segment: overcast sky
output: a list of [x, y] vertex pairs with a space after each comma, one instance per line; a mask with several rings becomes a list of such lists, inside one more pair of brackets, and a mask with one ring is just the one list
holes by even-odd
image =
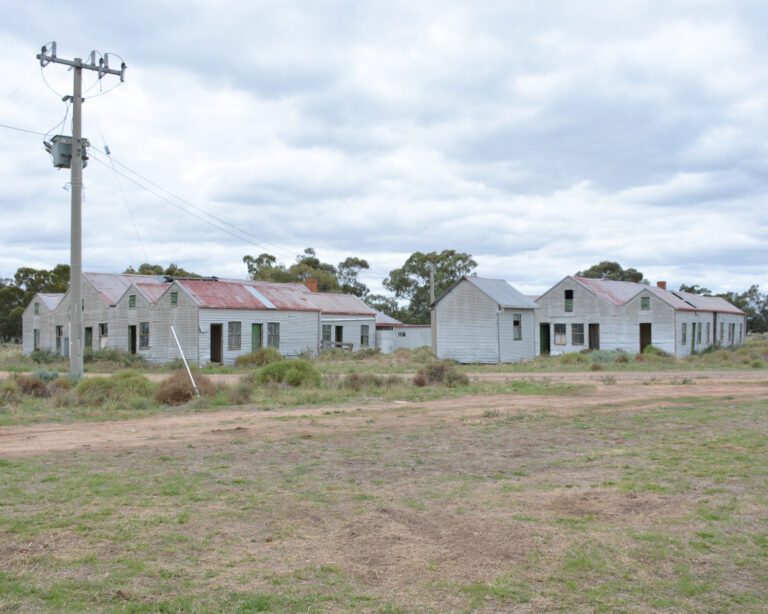
[[[270, 252], [289, 264], [306, 246], [313, 246], [322, 260], [335, 263], [350, 255], [367, 258], [372, 266], [364, 281], [376, 291], [383, 277], [415, 251], [454, 249], [473, 254], [482, 276], [507, 279], [524, 292], [542, 292], [566, 276], [606, 258], [643, 271], [649, 280], [699, 284], [717, 291], [745, 289], [754, 282], [768, 290], [768, 208], [768, 2], [735, 0], [430, 2], [222, 1], [47, 2], [0, 0], [0, 123], [51, 135], [72, 130], [60, 96], [71, 92], [72, 73], [53, 63], [42, 71], [34, 56], [43, 44], [56, 39], [60, 58], [87, 57], [91, 50], [118, 54], [128, 65], [125, 83], [105, 94], [119, 79], [85, 74], [84, 134], [96, 148], [84, 174], [84, 269], [118, 272], [147, 260], [211, 275], [245, 277], [242, 256]], [[38, 135], [0, 128], [0, 277], [11, 276], [19, 266], [50, 267], [69, 260], [69, 171], [55, 171]], [[108, 144], [115, 168], [149, 190], [118, 175], [102, 152]]]

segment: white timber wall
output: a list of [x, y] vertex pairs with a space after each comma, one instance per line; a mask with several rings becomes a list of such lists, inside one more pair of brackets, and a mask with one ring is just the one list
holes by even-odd
[[[182, 357], [171, 329], [172, 325], [184, 352], [185, 359], [192, 364], [199, 364], [199, 319], [198, 306], [184, 290], [174, 283], [166, 291], [151, 308], [150, 343], [152, 348], [150, 360], [156, 363], [164, 363]], [[171, 297], [172, 293], [177, 293], [177, 300], [176, 305], [172, 305]]]
[[[556, 355], [589, 349], [589, 324], [600, 324], [600, 348], [609, 350], [623, 348], [626, 342], [617, 341], [616, 334], [618, 316], [615, 306], [597, 297], [578, 283], [566, 278], [537, 300], [540, 307], [536, 312], [535, 349], [537, 356], [541, 351], [539, 324], [549, 324], [550, 334], [550, 354]], [[573, 345], [572, 327], [574, 323], [584, 325], [584, 343], [580, 345]], [[564, 344], [555, 345], [554, 324], [566, 324], [566, 335]], [[564, 290], [573, 290], [573, 312], [565, 312]]]
[[442, 359], [451, 359], [461, 363], [499, 363], [499, 351], [498, 304], [465, 279], [463, 280], [436, 304], [436, 344], [437, 356]]
[[395, 329], [394, 346], [398, 348], [414, 349], [427, 346], [431, 348], [432, 342], [432, 331], [431, 326], [421, 326], [413, 325]]
[[[621, 342], [623, 350], [629, 353], [640, 353], [640, 324], [651, 324], [651, 345], [671, 354], [675, 354], [675, 309], [649, 291], [643, 291], [624, 305], [616, 308], [618, 318], [616, 327], [617, 343]], [[642, 298], [649, 298], [649, 309], [642, 310]]]
[[375, 317], [357, 316], [350, 316], [323, 314], [321, 316], [321, 325], [332, 325], [331, 339], [332, 343], [336, 340], [335, 333], [337, 325], [342, 327], [343, 343], [351, 343], [353, 351], [361, 350], [361, 328], [364, 324], [368, 326], [368, 348], [372, 348], [376, 347], [376, 332]]
[[[501, 362], [513, 362], [531, 359], [535, 356], [535, 314], [533, 309], [522, 309], [506, 308], [498, 313], [500, 335]], [[514, 340], [514, 319], [517, 314], [521, 319], [521, 339]]]
[[[34, 331], [39, 330], [39, 349], [51, 351], [55, 351], [55, 341], [54, 312], [49, 311], [42, 299], [36, 295], [24, 311], [22, 315], [22, 352], [29, 355], [34, 349]], [[34, 314], [35, 304], [38, 304], [39, 314]]]
[[[130, 353], [130, 345], [129, 326], [136, 326], [136, 354], [141, 356], [150, 362], [159, 362], [153, 359], [153, 351], [155, 347], [157, 327], [153, 319], [153, 311], [150, 303], [135, 287], [131, 286], [112, 309], [114, 313], [114, 332], [110, 329], [110, 346]], [[141, 322], [149, 322], [149, 347], [142, 349], [140, 339], [140, 326]], [[134, 308], [130, 308], [130, 298], [133, 294], [136, 298]]]
[[[263, 346], [267, 348], [268, 322], [280, 323], [280, 345], [278, 349], [283, 356], [294, 357], [306, 352], [315, 356], [318, 350], [319, 330], [319, 312], [308, 312], [273, 310], [199, 309], [199, 324], [201, 331], [199, 341], [199, 364], [208, 364], [211, 358], [211, 324], [222, 324], [223, 364], [233, 364], [237, 356], [251, 352], [251, 324], [262, 324]], [[241, 344], [239, 350], [230, 350], [228, 346], [228, 322], [241, 322]]]

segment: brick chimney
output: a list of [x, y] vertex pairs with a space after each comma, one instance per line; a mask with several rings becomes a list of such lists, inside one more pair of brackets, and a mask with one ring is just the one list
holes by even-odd
[[305, 286], [312, 292], [317, 293], [318, 291], [318, 280], [313, 278], [309, 278], [304, 281]]
[[656, 284], [658, 288], [665, 290], [667, 289], [667, 282], [665, 281], [657, 281], [657, 284]]

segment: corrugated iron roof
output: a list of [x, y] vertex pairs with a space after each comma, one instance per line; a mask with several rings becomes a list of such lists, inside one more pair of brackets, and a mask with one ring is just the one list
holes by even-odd
[[143, 282], [137, 282], [132, 285], [152, 304], [156, 303], [164, 293], [170, 285], [170, 283], [165, 283], [161, 284], [157, 283], [148, 283], [141, 281]]
[[375, 317], [376, 312], [355, 295], [351, 294], [331, 293], [315, 293], [309, 292], [309, 299], [321, 312], [326, 314], [347, 315], [358, 315]]
[[48, 310], [51, 311], [55, 310], [65, 295], [64, 293], [38, 293], [37, 297], [38, 296]]
[[163, 284], [168, 285], [166, 279], [162, 276], [144, 275], [83, 272], [83, 275], [109, 305], [115, 305], [132, 283], [155, 284]]
[[303, 285], [243, 280], [177, 279], [176, 283], [185, 289], [201, 308], [218, 309], [253, 309], [257, 310], [278, 309], [293, 311], [320, 311], [309, 299], [310, 293]]
[[732, 304], [724, 298], [716, 296], [706, 296], [682, 292], [672, 292], [682, 297], [687, 301], [695, 305], [699, 310], [703, 310], [716, 312], [729, 313], [740, 315], [745, 315], [745, 312]]
[[376, 327], [402, 327], [405, 325], [398, 320], [380, 311], [375, 311]]
[[694, 294], [666, 290], [658, 287], [635, 282], [619, 281], [587, 278], [575, 276], [575, 280], [601, 298], [614, 305], [623, 305], [643, 291], [647, 291], [665, 302], [678, 311], [702, 311], [728, 313], [743, 315], [745, 313], [721, 297], [710, 297]]
[[504, 280], [476, 277], [478, 276], [466, 276], [463, 278], [476, 286], [493, 300], [501, 307], [508, 308], [525, 308], [535, 309], [539, 307], [534, 301], [521, 293]]

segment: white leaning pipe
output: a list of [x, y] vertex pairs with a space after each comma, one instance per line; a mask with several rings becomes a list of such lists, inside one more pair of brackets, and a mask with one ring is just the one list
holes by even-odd
[[195, 395], [200, 398], [200, 394], [190, 369], [179, 341], [173, 326], [170, 326], [171, 330], [175, 340], [183, 361], [189, 377], [194, 389]]

